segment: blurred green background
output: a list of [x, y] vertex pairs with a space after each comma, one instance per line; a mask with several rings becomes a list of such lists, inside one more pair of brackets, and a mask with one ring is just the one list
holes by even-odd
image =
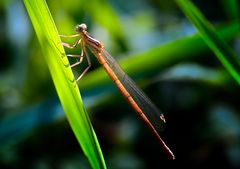
[[[48, 0], [47, 3], [55, 21], [59, 34], [69, 35], [74, 33], [74, 27], [80, 23], [86, 23], [90, 33], [104, 44], [106, 49], [119, 61], [124, 69], [143, 89], [152, 100], [165, 114], [167, 123], [161, 135], [176, 156], [176, 161], [169, 161], [153, 135], [120, 94], [110, 80], [105, 79], [105, 75], [96, 59], [92, 57], [93, 66], [87, 75], [79, 82], [79, 86], [83, 100], [99, 140], [108, 168], [117, 169], [131, 169], [189, 167], [196, 168], [211, 167], [240, 168], [240, 138], [239, 85], [228, 73], [214, 54], [201, 39], [196, 30], [181, 11], [175, 1], [153, 0], [118, 0], [70, 0]], [[1, 0], [0, 5], [0, 37], [1, 58], [0, 63], [0, 169], [6, 169], [10, 168], [61, 169], [90, 168], [88, 161], [82, 152], [65, 117], [53, 85], [50, 75], [37, 39], [22, 2], [17, 0]], [[195, 0], [194, 3], [215, 27], [225, 33], [219, 34], [226, 40], [238, 56], [240, 56], [240, 47], [239, 30], [234, 29], [234, 24], [239, 18], [233, 13], [238, 6], [231, 5], [232, 0], [203, 1]], [[86, 61], [80, 66], [73, 69], [75, 76], [79, 75], [86, 65]], [[66, 50], [67, 53], [80, 53], [80, 48], [72, 50]], [[140, 61], [151, 56], [149, 63]], [[75, 40], [69, 40], [70, 44]], [[75, 63], [75, 59], [69, 61]]]

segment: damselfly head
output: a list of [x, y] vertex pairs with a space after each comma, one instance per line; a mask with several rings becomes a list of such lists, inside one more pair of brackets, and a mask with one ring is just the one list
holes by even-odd
[[83, 23], [81, 24], [76, 26], [75, 31], [81, 33], [84, 31], [86, 31], [87, 27], [87, 25]]

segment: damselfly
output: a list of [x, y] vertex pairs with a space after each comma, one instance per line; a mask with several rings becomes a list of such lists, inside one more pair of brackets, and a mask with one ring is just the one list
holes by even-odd
[[81, 63], [84, 57], [87, 57], [88, 66], [77, 79], [78, 82], [82, 77], [88, 70], [91, 66], [91, 62], [87, 50], [87, 48], [95, 55], [99, 62], [104, 68], [107, 73], [120, 91], [133, 108], [141, 117], [144, 121], [149, 127], [157, 138], [159, 142], [162, 146], [169, 158], [174, 159], [174, 155], [168, 147], [164, 142], [158, 133], [165, 122], [164, 116], [158, 109], [150, 100], [144, 93], [142, 90], [137, 87], [137, 86], [129, 76], [125, 74], [116, 61], [105, 49], [102, 43], [95, 39], [91, 36], [89, 34], [86, 30], [87, 28], [86, 24], [81, 24], [76, 26], [75, 30], [78, 34], [68, 36], [60, 35], [60, 36], [65, 38], [69, 38], [80, 37], [73, 45], [63, 42], [62, 45], [68, 48], [74, 48], [80, 44], [81, 50], [81, 54], [77, 55], [68, 55], [66, 56], [79, 58], [79, 61], [70, 66], [75, 67]]

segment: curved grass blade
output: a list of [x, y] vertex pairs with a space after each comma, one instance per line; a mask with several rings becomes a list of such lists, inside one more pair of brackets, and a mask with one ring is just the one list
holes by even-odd
[[[94, 131], [91, 124], [83, 105], [78, 87], [75, 81], [66, 56], [59, 37], [54, 23], [47, 6], [46, 2], [43, 0], [24, 0], [24, 3], [38, 38], [46, 61], [48, 66], [61, 103], [64, 111], [77, 139], [81, 146], [91, 165], [95, 169], [101, 169], [106, 167], [102, 153]], [[35, 59], [41, 59], [40, 57]]]
[[225, 41], [224, 41], [215, 33], [215, 29], [206, 19], [196, 7], [188, 0], [178, 0], [176, 1], [182, 10], [199, 31], [203, 38], [205, 42], [215, 54], [222, 63], [227, 70], [240, 85], [240, 63], [237, 57], [232, 49], [227, 45]]

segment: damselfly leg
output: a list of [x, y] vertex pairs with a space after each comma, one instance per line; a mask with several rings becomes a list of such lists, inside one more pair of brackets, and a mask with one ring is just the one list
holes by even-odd
[[[72, 49], [76, 47], [76, 46], [80, 44], [81, 48], [81, 52], [80, 56], [79, 54], [70, 54], [66, 55], [69, 57], [80, 58], [78, 59], [80, 60], [75, 63], [71, 65], [71, 69], [72, 68], [80, 64], [83, 60], [84, 56], [86, 56], [88, 64], [88, 65], [85, 69], [80, 75], [77, 79], [76, 81], [79, 81], [85, 74], [89, 69], [91, 66], [91, 61], [88, 54], [86, 50], [86, 48], [83, 44], [83, 43], [80, 38], [79, 40], [77, 40], [73, 45], [71, 44], [67, 44], [69, 43], [62, 42], [62, 45], [68, 48]], [[64, 36], [66, 35], [60, 35], [60, 37], [69, 38], [71, 38], [79, 36], [80, 35], [75, 36], [77, 35]]]

